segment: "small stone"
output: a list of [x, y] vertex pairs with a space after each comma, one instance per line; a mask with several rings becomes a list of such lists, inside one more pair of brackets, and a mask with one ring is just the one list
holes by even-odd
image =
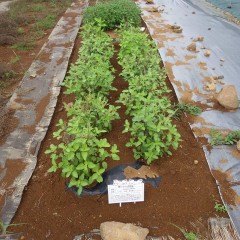
[[237, 149], [240, 153], [240, 139], [237, 143]]
[[225, 76], [221, 75], [216, 78], [220, 79], [224, 79], [224, 77]]
[[191, 43], [191, 44], [187, 46], [187, 50], [190, 51], [196, 51], [196, 43]]
[[225, 60], [222, 58], [220, 58], [220, 61], [224, 62]]
[[29, 76], [33, 78], [34, 78], [38, 75], [35, 73], [34, 73]]
[[195, 14], [194, 10], [192, 13], [193, 14]]
[[153, 4], [154, 3], [153, 0], [146, 0], [146, 4]]
[[182, 33], [183, 29], [181, 28], [177, 29], [173, 29], [173, 32], [178, 33]]
[[207, 51], [204, 52], [204, 56], [209, 57], [211, 53], [208, 49]]
[[101, 223], [100, 228], [101, 239], [105, 240], [145, 240], [147, 235], [148, 235], [149, 231], [147, 228], [143, 228], [129, 223], [125, 224], [126, 223], [117, 222], [111, 221], [113, 222], [107, 222]]
[[158, 12], [158, 8], [157, 7], [153, 7], [148, 10], [150, 12]]
[[103, 216], [100, 214], [99, 217], [100, 218]]
[[194, 164], [197, 165], [199, 163], [198, 160], [194, 160]]
[[145, 27], [141, 27], [140, 30], [142, 32], [146, 31], [145, 30]]
[[238, 99], [237, 92], [234, 85], [226, 85], [228, 86], [224, 86], [220, 92], [218, 94], [216, 98], [220, 105], [221, 105], [227, 109], [231, 110], [236, 109], [238, 108], [239, 104]]
[[205, 39], [204, 38], [203, 36], [200, 36], [196, 38], [193, 40], [196, 42], [201, 42]]
[[211, 28], [208, 28], [208, 30], [211, 30]]
[[216, 83], [214, 82], [212, 82], [206, 86], [206, 91], [216, 91]]
[[223, 85], [225, 84], [225, 82], [221, 80], [221, 81], [218, 82]]
[[178, 25], [174, 24], [175, 25], [171, 25], [171, 29], [178, 29], [182, 28]]

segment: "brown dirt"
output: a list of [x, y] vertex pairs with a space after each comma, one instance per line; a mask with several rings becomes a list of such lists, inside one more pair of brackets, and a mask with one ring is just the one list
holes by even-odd
[[[56, 139], [52, 139], [52, 134], [56, 129], [56, 124], [59, 118], [66, 120], [66, 114], [63, 108], [63, 102], [70, 103], [75, 97], [71, 95], [64, 95], [62, 89], [55, 112], [48, 131], [39, 153], [37, 166], [23, 196], [21, 204], [14, 218], [14, 223], [27, 223], [10, 229], [16, 232], [23, 232], [25, 239], [31, 239], [40, 240], [48, 238], [54, 240], [68, 240], [81, 233], [86, 233], [99, 227], [102, 222], [111, 220], [125, 222], [135, 223], [149, 228], [151, 236], [170, 235], [177, 237], [183, 236], [178, 230], [169, 223], [173, 223], [191, 230], [191, 226], [190, 222], [195, 222], [201, 218], [204, 225], [207, 226], [207, 219], [216, 215], [212, 198], [213, 194], [218, 202], [220, 200], [215, 181], [210, 172], [203, 152], [201, 146], [195, 139], [189, 126], [187, 118], [183, 115], [181, 121], [174, 121], [182, 137], [181, 147], [170, 156], [163, 157], [153, 165], [162, 178], [159, 189], [146, 184], [145, 189], [145, 201], [137, 204], [123, 204], [121, 208], [116, 204], [110, 205], [108, 204], [106, 195], [91, 196], [78, 198], [74, 193], [66, 190], [65, 181], [61, 176], [60, 171], [55, 174], [46, 173], [51, 164], [50, 158], [43, 153], [51, 143], [57, 143]], [[122, 134], [124, 120], [130, 118], [124, 114], [126, 109], [122, 106], [119, 112], [121, 119], [113, 121], [112, 131], [105, 135], [111, 144], [117, 143], [120, 153], [121, 161], [108, 161], [109, 169], [121, 163], [129, 163], [134, 161], [132, 150], [124, 146], [129, 139], [129, 134]], [[119, 75], [121, 69], [116, 60], [116, 52], [112, 62], [116, 70], [116, 77], [113, 84], [118, 90], [110, 93], [109, 100], [114, 105], [122, 90], [127, 88], [128, 84]], [[76, 60], [81, 39], [77, 38], [75, 48], [71, 59], [72, 63]], [[172, 92], [171, 99], [176, 102], [176, 96]], [[194, 160], [198, 160], [198, 164], [194, 165]], [[168, 80], [168, 86], [172, 88]], [[115, 45], [117, 51], [119, 47]]]

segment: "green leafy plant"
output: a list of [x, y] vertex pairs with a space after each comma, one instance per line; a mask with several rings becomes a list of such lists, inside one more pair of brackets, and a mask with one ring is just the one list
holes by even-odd
[[114, 1], [110, 1], [103, 3], [99, 3], [94, 6], [88, 7], [84, 14], [83, 22], [88, 23], [95, 23], [96, 18], [100, 19], [105, 22], [105, 29], [113, 29], [119, 26], [123, 23], [128, 22], [135, 26], [139, 25], [141, 21], [140, 14], [140, 10], [135, 3], [129, 0], [112, 0]]
[[191, 231], [189, 232], [185, 230], [182, 228], [181, 228], [178, 226], [174, 224], [170, 224], [172, 225], [182, 232], [182, 233], [187, 240], [198, 240], [198, 235], [195, 233]]
[[111, 65], [110, 60], [114, 53], [112, 44], [112, 39], [103, 31], [104, 25], [101, 20], [98, 20], [98, 25], [96, 26], [93, 24], [87, 24], [83, 27], [83, 31], [82, 36], [83, 37], [82, 46], [79, 52], [79, 57], [74, 65], [72, 65], [69, 72], [69, 75], [66, 79], [63, 85], [67, 87], [66, 94], [70, 94], [74, 93], [78, 97], [82, 97], [90, 93], [97, 93], [106, 96], [110, 90], [114, 90], [115, 89], [112, 84], [114, 77], [113, 73], [113, 69]]
[[[102, 175], [105, 171], [107, 167], [106, 159], [110, 157], [114, 160], [119, 160], [117, 146], [115, 145], [111, 146], [105, 138], [98, 138], [99, 134], [105, 132], [89, 125], [83, 128], [78, 125], [77, 119], [73, 119], [75, 120], [69, 122], [66, 127], [61, 119], [58, 125], [61, 129], [64, 135], [65, 141], [56, 146], [56, 145], [51, 144], [49, 149], [44, 153], [51, 154], [52, 166], [49, 170], [49, 172], [56, 172], [57, 169], [60, 168], [62, 172], [62, 176], [70, 179], [69, 188], [74, 186], [78, 188], [77, 193], [80, 195], [82, 191], [83, 187], [90, 185], [96, 181], [99, 182], [103, 182]], [[110, 148], [110, 152], [111, 153], [106, 149]], [[60, 158], [59, 162], [56, 161]]]
[[226, 205], [220, 204], [222, 203], [215, 202], [215, 204], [214, 209], [218, 212], [223, 212], [223, 213], [227, 212], [227, 210], [225, 206]]
[[180, 136], [175, 125], [172, 124], [171, 117], [174, 113], [170, 100], [164, 94], [171, 92], [166, 85], [166, 70], [159, 67], [160, 59], [155, 44], [149, 39], [147, 35], [139, 31], [138, 29], [128, 25], [123, 25], [119, 31], [121, 48], [118, 57], [119, 63], [123, 68], [122, 75], [129, 85], [128, 89], [123, 91], [118, 101], [125, 105], [127, 109], [126, 113], [132, 116], [132, 121], [125, 121], [125, 128], [123, 132], [130, 132], [131, 136], [130, 141], [127, 145], [129, 147], [133, 147], [134, 156], [137, 160], [142, 158], [149, 164], [166, 154], [172, 155], [171, 150], [175, 150], [179, 147]]
[[64, 84], [67, 89], [64, 94], [74, 93], [76, 98], [74, 102], [69, 104], [65, 104], [65, 109], [67, 113], [68, 121], [64, 122], [61, 118], [57, 124], [58, 130], [53, 133], [53, 137], [57, 139], [59, 143], [55, 145], [51, 144], [49, 149], [45, 153], [50, 155], [52, 161], [52, 165], [48, 172], [55, 172], [60, 169], [63, 177], [69, 179], [69, 187], [77, 187], [77, 194], [81, 194], [83, 188], [97, 182], [103, 182], [102, 175], [105, 171], [107, 167], [107, 159], [119, 160], [118, 151], [117, 146], [109, 143], [106, 138], [102, 138], [102, 134], [110, 130], [112, 121], [119, 118], [117, 111], [119, 107], [109, 105], [106, 97], [110, 90], [114, 89], [111, 85], [113, 80], [112, 69], [110, 62], [113, 53], [113, 49], [111, 45], [111, 40], [106, 33], [103, 32], [103, 25], [101, 20], [98, 20], [98, 25], [88, 24], [84, 26], [82, 35], [83, 39], [79, 53], [79, 57], [75, 64], [71, 66], [68, 76], [65, 80]]
[[179, 120], [182, 113], [183, 112], [185, 112], [192, 115], [197, 116], [201, 114], [202, 112], [201, 108], [200, 108], [197, 106], [192, 105], [188, 103], [180, 103], [173, 105], [173, 110], [174, 108], [175, 112], [173, 116], [175, 119]]
[[232, 131], [225, 135], [221, 134], [221, 132], [216, 129], [212, 129], [210, 133], [211, 141], [210, 139], [210, 144], [213, 145], [232, 145], [236, 143], [236, 142], [240, 140], [240, 130], [238, 130]]

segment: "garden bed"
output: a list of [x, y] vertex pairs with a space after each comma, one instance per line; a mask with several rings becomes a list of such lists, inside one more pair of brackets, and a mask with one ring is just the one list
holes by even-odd
[[[25, 190], [21, 204], [12, 222], [25, 224], [12, 227], [13, 232], [22, 232], [25, 239], [73, 239], [77, 234], [89, 232], [94, 229], [99, 228], [100, 223], [108, 220], [134, 223], [150, 229], [150, 236], [157, 236], [170, 235], [175, 238], [183, 235], [171, 223], [192, 231], [191, 223], [200, 220], [207, 230], [207, 220], [211, 217], [226, 215], [218, 212], [214, 209], [215, 202], [220, 202], [219, 195], [216, 184], [209, 170], [202, 148], [201, 143], [196, 141], [188, 123], [188, 116], [182, 115], [181, 120], [174, 121], [181, 136], [182, 140], [177, 151], [174, 151], [172, 156], [166, 156], [153, 163], [151, 167], [162, 179], [158, 188], [154, 188], [150, 185], [145, 184], [145, 202], [133, 204], [113, 205], [108, 204], [106, 195], [78, 197], [70, 190], [66, 191], [66, 184], [59, 170], [55, 175], [46, 171], [52, 166], [49, 156], [44, 153], [52, 143], [56, 144], [57, 140], [51, 137], [57, 129], [56, 125], [61, 117], [65, 121], [67, 117], [62, 103], [70, 103], [76, 98], [72, 95], [64, 95], [64, 87], [58, 99], [58, 103], [47, 134], [38, 154], [38, 163], [31, 180]], [[121, 119], [112, 121], [112, 130], [104, 135], [110, 144], [117, 144], [121, 161], [108, 161], [108, 169], [118, 165], [135, 161], [131, 148], [125, 146], [131, 136], [127, 133], [122, 134], [125, 119], [131, 119], [125, 115], [125, 106], [115, 103], [123, 89], [128, 89], [128, 83], [124, 81], [120, 75], [122, 69], [117, 60], [119, 45], [114, 45], [116, 51], [111, 62], [116, 71], [113, 85], [118, 91], [110, 91], [109, 100], [110, 104], [121, 106], [118, 112]], [[81, 45], [81, 37], [77, 38], [71, 60], [72, 64], [77, 60], [78, 50]], [[168, 96], [174, 104], [178, 101], [173, 91]], [[167, 86], [172, 89], [170, 82], [167, 79]]]

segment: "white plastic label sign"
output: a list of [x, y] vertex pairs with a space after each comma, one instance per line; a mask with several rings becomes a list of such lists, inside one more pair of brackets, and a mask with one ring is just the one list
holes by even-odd
[[139, 202], [144, 201], [144, 183], [140, 180], [124, 180], [122, 181], [114, 180], [113, 185], [108, 185], [108, 202], [109, 204], [120, 203], [121, 207], [121, 203], [134, 202]]

